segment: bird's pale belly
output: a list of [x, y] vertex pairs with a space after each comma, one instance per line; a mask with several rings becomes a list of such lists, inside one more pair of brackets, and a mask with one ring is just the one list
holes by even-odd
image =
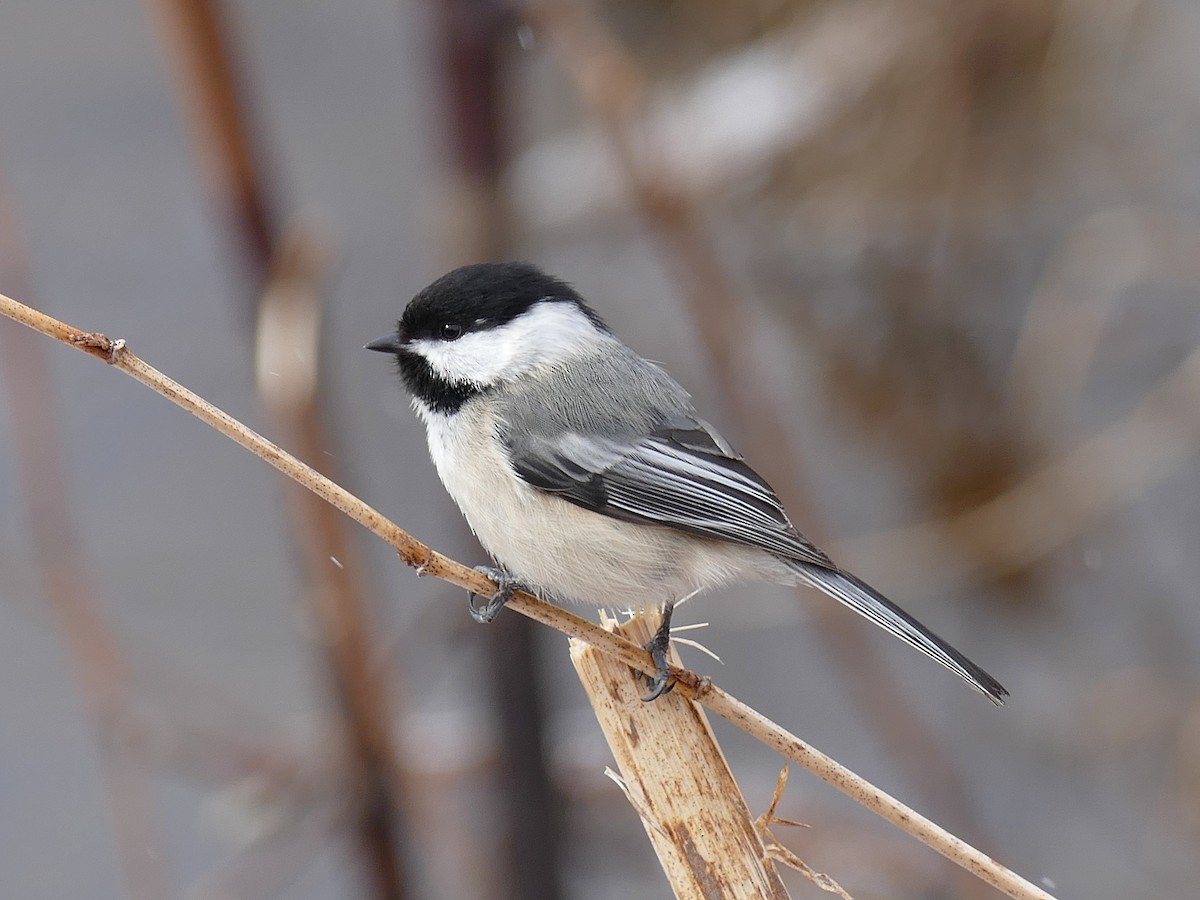
[[752, 551], [697, 538], [668, 528], [617, 521], [537, 490], [518, 479], [511, 471], [484, 412], [463, 410], [454, 419], [433, 414], [426, 417], [431, 455], [446, 488], [486, 550], [514, 576], [549, 599], [617, 608], [641, 608], [675, 600], [697, 589], [710, 587], [736, 577], [756, 577], [747, 567]]

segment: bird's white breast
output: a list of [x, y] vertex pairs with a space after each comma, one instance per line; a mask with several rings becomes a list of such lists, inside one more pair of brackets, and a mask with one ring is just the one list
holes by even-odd
[[613, 608], [653, 606], [736, 577], [756, 577], [747, 549], [696, 538], [671, 529], [618, 521], [580, 507], [529, 486], [516, 476], [496, 435], [495, 420], [488, 404], [476, 401], [449, 415], [432, 411], [419, 402], [414, 405], [426, 425], [430, 453], [441, 480], [486, 550], [519, 580], [551, 599], [580, 602]]

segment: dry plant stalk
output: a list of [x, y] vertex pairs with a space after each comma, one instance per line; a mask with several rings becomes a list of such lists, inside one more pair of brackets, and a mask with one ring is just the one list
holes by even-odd
[[[681, 900], [702, 900], [709, 897], [787, 899], [788, 894], [700, 706], [678, 692], [672, 692], [651, 703], [642, 702], [643, 685], [622, 663], [578, 640], [570, 641], [571, 658], [620, 769], [627, 795], [636, 809], [676, 895]], [[644, 614], [622, 626], [602, 615], [602, 625], [641, 644], [650, 639], [653, 630]]]
[[[431, 549], [364, 502], [128, 351], [123, 340], [114, 340], [101, 333], [81, 331], [0, 294], [0, 314], [109, 363], [201, 419], [310, 490], [393, 546], [405, 563], [417, 569], [419, 575], [431, 575], [470, 591], [491, 594], [497, 586], [483, 575]], [[817, 775], [842, 792], [1011, 897], [1026, 900], [1055, 900], [1052, 896], [906, 806], [699, 675], [672, 664], [670, 671], [679, 695], [697, 701], [769, 747]], [[631, 668], [651, 676], [656, 670], [649, 653], [626, 639], [529, 594], [519, 593], [507, 604], [513, 610], [593, 646]]]
[[272, 221], [266, 181], [258, 162], [251, 117], [244, 111], [228, 41], [230, 32], [222, 17], [222, 4], [207, 0], [145, 0], [146, 14], [156, 30], [164, 61], [175, 80], [177, 95], [205, 183], [224, 206], [247, 250], [248, 259], [263, 275], [272, 257], [277, 235]]
[[844, 900], [854, 899], [835, 881], [826, 874], [815, 871], [796, 854], [778, 842], [770, 830], [772, 825], [779, 824], [797, 827], [808, 827], [803, 823], [778, 817], [776, 811], [786, 789], [790, 770], [786, 765], [780, 772], [772, 801], [767, 811], [756, 819], [755, 826], [762, 838], [767, 853], [774, 859], [801, 873], [823, 891], [836, 894]]

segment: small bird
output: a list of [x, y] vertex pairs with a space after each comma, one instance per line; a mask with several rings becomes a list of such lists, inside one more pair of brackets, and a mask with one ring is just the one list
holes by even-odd
[[639, 356], [615, 335], [570, 285], [525, 262], [471, 264], [451, 271], [420, 291], [406, 307], [395, 332], [366, 345], [366, 349], [393, 354], [417, 414], [426, 426], [429, 452], [442, 482], [498, 568], [477, 567], [499, 585], [495, 596], [480, 606], [471, 595], [471, 614], [480, 622], [490, 622], [515, 592], [522, 589], [546, 599], [615, 609], [663, 605], [662, 624], [648, 646], [658, 670], [645, 700], [653, 700], [672, 687], [666, 658], [673, 605], [700, 591], [742, 578], [816, 587], [947, 667], [999, 706], [1008, 693], [995, 679], [870, 586], [837, 565], [793, 526], [774, 491], [693, 407], [687, 392], [663, 369]]

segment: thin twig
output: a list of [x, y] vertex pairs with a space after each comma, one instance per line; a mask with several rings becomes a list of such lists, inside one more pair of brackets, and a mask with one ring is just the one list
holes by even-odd
[[[419, 575], [431, 575], [470, 591], [493, 593], [497, 586], [478, 572], [432, 550], [358, 498], [131, 353], [123, 341], [76, 329], [0, 294], [0, 313], [113, 365], [202, 420], [310, 490], [393, 546], [405, 563], [416, 568]], [[679, 690], [860, 803], [1011, 897], [1053, 900], [1050, 895], [909, 808], [699, 675], [673, 665], [670, 670]], [[650, 675], [656, 667], [646, 650], [571, 613], [528, 594], [517, 594], [508, 605], [518, 612], [610, 654], [637, 671]]]
[[835, 880], [825, 873], [817, 872], [795, 853], [780, 843], [771, 831], [771, 826], [778, 824], [805, 828], [809, 827], [803, 823], [777, 817], [776, 811], [786, 789], [789, 777], [790, 767], [784, 766], [779, 775], [771, 803], [767, 811], [756, 819], [755, 826], [764, 842], [768, 853], [773, 859], [796, 870], [825, 892], [838, 894], [843, 900], [855, 900]]

